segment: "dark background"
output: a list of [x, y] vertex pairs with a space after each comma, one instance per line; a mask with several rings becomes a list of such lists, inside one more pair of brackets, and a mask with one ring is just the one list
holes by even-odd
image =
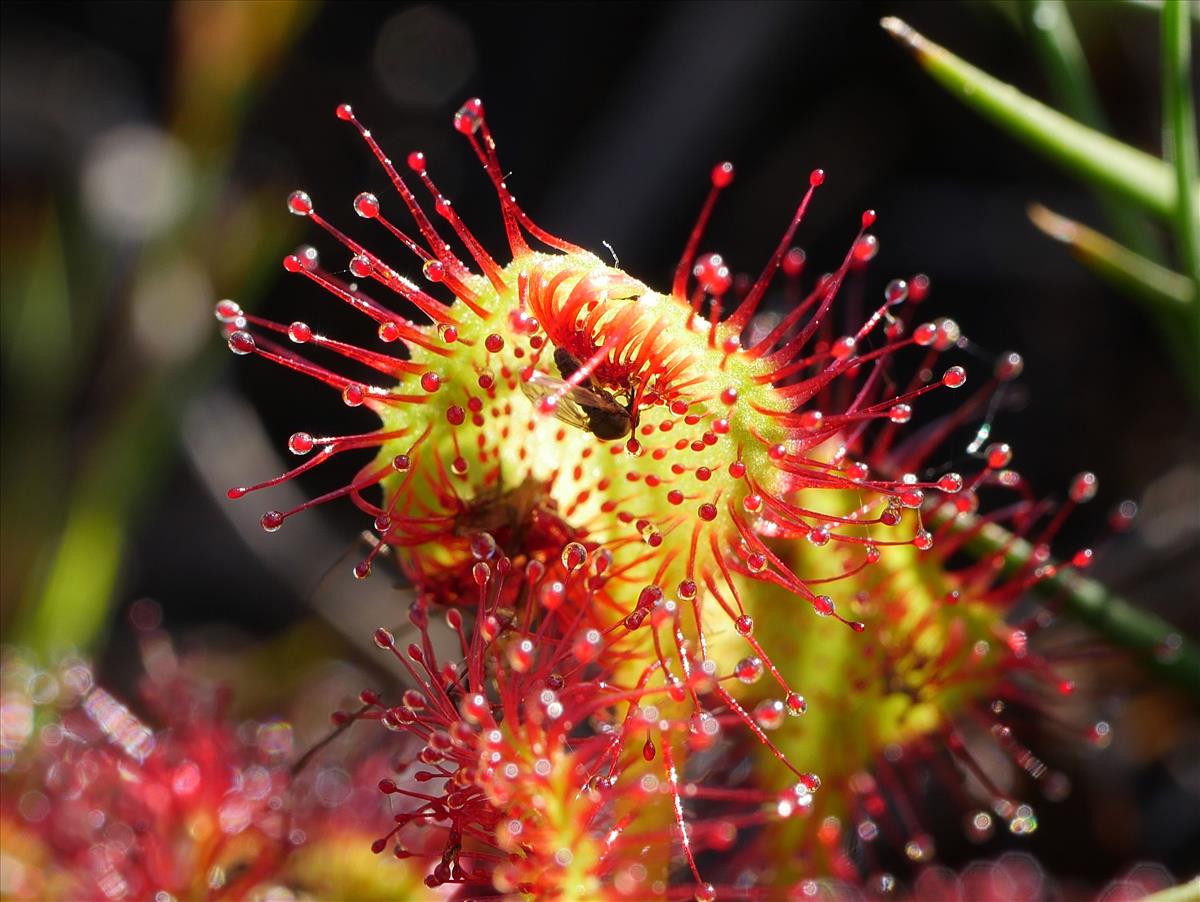
[[[1102, 217], [1087, 190], [986, 124], [927, 78], [877, 24], [894, 14], [979, 66], [1039, 97], [1049, 96], [1031, 46], [998, 4], [894, 3], [448, 4], [435, 8], [345, 2], [299, 12], [293, 42], [230, 91], [238, 120], [224, 131], [188, 117], [188, 79], [231, 66], [228, 41], [251, 35], [268, 4], [250, 4], [236, 31], [197, 38], [189, 22], [218, 4], [4, 4], [2, 37], [4, 334], [5, 626], [13, 631], [36, 594], [94, 451], [116, 432], [147, 430], [119, 456], [145, 477], [117, 508], [125, 545], [106, 604], [110, 624], [138, 597], [157, 599], [177, 635], [279, 636], [312, 613], [337, 609], [348, 655], [394, 602], [384, 577], [362, 592], [347, 577], [362, 519], [347, 502], [330, 505], [265, 538], [254, 523], [279, 496], [226, 502], [223, 489], [279, 473], [291, 431], [338, 434], [373, 428], [368, 414], [346, 410], [330, 392], [261, 361], [230, 358], [210, 317], [166, 317], [158, 329], [206, 330], [166, 363], [138, 347], [131, 299], [155, 260], [180, 248], [209, 278], [196, 303], [230, 297], [277, 320], [304, 319], [328, 334], [371, 341], [369, 327], [307, 282], [286, 276], [276, 261], [301, 239], [318, 245], [332, 271], [343, 267], [335, 243], [285, 214], [286, 191], [304, 186], [325, 215], [395, 261], [391, 241], [355, 218], [349, 204], [358, 190], [375, 190], [399, 223], [399, 202], [351, 128], [333, 118], [334, 104], [348, 100], [394, 157], [422, 148], [440, 185], [487, 247], [503, 246], [493, 192], [449, 119], [464, 98], [481, 95], [515, 194], [542, 227], [599, 252], [607, 240], [631, 274], [665, 288], [717, 160], [734, 160], [738, 176], [720, 204], [702, 250], [719, 250], [738, 271], [758, 271], [818, 166], [829, 176], [798, 235], [813, 274], [836, 267], [868, 206], [879, 211], [880, 252], [865, 283], [871, 300], [892, 276], [931, 275], [930, 313], [951, 315], [982, 348], [1024, 354], [1026, 403], [1001, 413], [994, 435], [1017, 449], [1014, 464], [1041, 493], [1061, 496], [1073, 473], [1089, 468], [1101, 476], [1100, 497], [1066, 526], [1063, 549], [1104, 539], [1107, 509], [1128, 496], [1142, 502], [1143, 525], [1106, 550], [1100, 571], [1121, 591], [1197, 635], [1198, 432], [1194, 406], [1143, 309], [1099, 283], [1029, 224], [1024, 206], [1033, 200], [1104, 229]], [[1030, 848], [1056, 873], [1098, 885], [1143, 858], [1164, 861], [1181, 877], [1195, 869], [1200, 833], [1195, 709], [1148, 689], [1094, 691], [1099, 711], [1118, 725], [1115, 749], [1087, 763], [1062, 817], [1048, 804]], [[130, 238], [107, 231], [86, 200], [87, 163], [107, 131], [128, 122], [164, 127], [195, 162], [193, 192], [211, 201], [182, 229]], [[1156, 154], [1160, 138], [1157, 27], [1154, 14], [1106, 2], [1071, 6], [1115, 134]], [[45, 352], [22, 326], [37, 278], [35, 238], [48, 220], [59, 223], [67, 345]], [[129, 679], [131, 646], [118, 625], [96, 651], [113, 680]], [[247, 263], [213, 236], [240, 232], [248, 208], [265, 249]], [[128, 393], [143, 382], [156, 385], [146, 421], [120, 419]], [[302, 482], [309, 495], [341, 485], [361, 460]], [[1155, 740], [1121, 735], [1121, 710], [1138, 703], [1133, 733], [1149, 729]]]

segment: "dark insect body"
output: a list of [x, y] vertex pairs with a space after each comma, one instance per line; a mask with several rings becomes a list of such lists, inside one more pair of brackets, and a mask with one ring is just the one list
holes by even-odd
[[622, 405], [611, 392], [595, 383], [588, 375], [574, 385], [568, 383], [582, 365], [570, 352], [558, 347], [553, 355], [556, 366], [562, 378], [558, 379], [536, 371], [531, 378], [521, 384], [525, 394], [535, 402], [547, 397], [556, 396], [553, 412], [559, 420], [591, 433], [602, 441], [618, 440], [629, 435], [637, 425], [635, 392], [630, 388], [627, 405]]

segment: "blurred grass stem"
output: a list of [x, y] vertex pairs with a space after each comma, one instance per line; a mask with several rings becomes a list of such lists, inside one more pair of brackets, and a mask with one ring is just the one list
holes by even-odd
[[[1111, 126], [1097, 94], [1088, 64], [1064, 0], [1028, 0], [1017, 5], [1022, 24], [1038, 56], [1058, 106], [1079, 122], [1099, 132], [1111, 133]], [[1162, 251], [1149, 225], [1136, 208], [1110, 190], [1096, 189], [1097, 200], [1118, 242], [1142, 257], [1158, 262]]]
[[1178, 184], [1170, 166], [1150, 155], [1086, 126], [1022, 93], [1013, 86], [994, 78], [924, 37], [898, 18], [888, 17], [881, 21], [881, 26], [913, 53], [918, 62], [929, 74], [963, 102], [1017, 138], [1050, 158], [1073, 174], [1102, 189], [1111, 191], [1165, 218], [1171, 218], [1176, 212]]
[[[1182, 0], [1172, 0], [1164, 5], [1161, 18], [1163, 71], [1163, 124], [1165, 157], [1172, 162], [1178, 198], [1171, 221], [1182, 268], [1192, 282], [1194, 297], [1200, 290], [1200, 196], [1200, 165], [1197, 158], [1197, 140], [1192, 78], [1191, 33], [1188, 11], [1191, 4]], [[1200, 302], [1191, 306], [1189, 319], [1191, 348], [1195, 359], [1200, 360]], [[1193, 370], [1194, 388], [1200, 387], [1200, 366]]]
[[[1200, 648], [1169, 623], [1156, 615], [1141, 609], [1075, 570], [1067, 568], [1036, 585], [1034, 591], [1049, 598], [1052, 610], [1060, 610], [1075, 621], [1087, 626], [1114, 645], [1132, 652], [1150, 672], [1186, 691], [1193, 699], [1200, 699]], [[953, 520], [952, 531], [973, 533], [964, 548], [977, 560], [1000, 554], [1004, 565], [997, 574], [1001, 578], [1027, 571], [1033, 547], [994, 522], [980, 525], [974, 517], [959, 515]], [[936, 526], [945, 523], [953, 514], [944, 507], [934, 511], [930, 519]]]

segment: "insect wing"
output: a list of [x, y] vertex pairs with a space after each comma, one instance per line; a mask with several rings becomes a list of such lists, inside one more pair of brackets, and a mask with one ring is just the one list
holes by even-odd
[[614, 403], [587, 389], [577, 386], [572, 386], [564, 380], [553, 377], [536, 370], [528, 381], [522, 381], [521, 386], [524, 393], [536, 407], [543, 398], [557, 397], [554, 412], [555, 417], [562, 422], [588, 432], [592, 431], [590, 420], [585, 408], [609, 409]]

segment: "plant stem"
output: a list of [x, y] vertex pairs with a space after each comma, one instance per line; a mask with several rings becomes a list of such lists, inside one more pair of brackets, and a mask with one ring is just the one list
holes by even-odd
[[1074, 256], [1095, 273], [1121, 290], [1145, 301], [1161, 313], [1174, 317], [1170, 322], [1177, 323], [1179, 315], [1186, 314], [1193, 301], [1194, 291], [1191, 279], [1164, 267], [1140, 255], [1087, 226], [1052, 211], [1040, 204], [1029, 205], [1028, 215], [1039, 230], [1070, 248]]
[[[1196, 121], [1192, 88], [1190, 23], [1188, 9], [1191, 4], [1178, 0], [1172, 0], [1164, 4], [1161, 21], [1162, 25], [1164, 148], [1166, 158], [1173, 163], [1176, 191], [1176, 202], [1171, 221], [1183, 271], [1192, 280], [1194, 297], [1200, 290], [1200, 200], [1196, 197], [1200, 184], [1200, 164], [1197, 159]], [[1196, 359], [1200, 359], [1200, 303], [1191, 306], [1189, 336]], [[1191, 375], [1200, 384], [1200, 366]]]
[[[1152, 672], [1186, 691], [1195, 698], [1200, 698], [1200, 648], [1165, 620], [1139, 608], [1074, 570], [1066, 569], [1037, 584], [1036, 591], [1055, 600], [1063, 613], [1090, 628], [1115, 645], [1131, 652]], [[1032, 553], [1031, 545], [996, 524], [984, 524], [966, 544], [965, 550], [978, 560], [1001, 554], [1003, 563], [999, 576], [1013, 575], [1026, 566]], [[974, 530], [978, 526], [976, 518], [959, 515], [951, 528], [956, 532]], [[931, 521], [943, 524], [951, 514], [943, 507], [933, 512]]]
[[[1017, 4], [1023, 27], [1040, 59], [1058, 106], [1081, 123], [1100, 132], [1111, 133], [1111, 127], [1096, 92], [1088, 65], [1064, 0], [1028, 0]], [[1158, 261], [1162, 252], [1148, 224], [1138, 211], [1110, 191], [1096, 189], [1097, 200], [1118, 241], [1142, 257]]]
[[1170, 167], [1161, 160], [1088, 127], [1026, 95], [964, 61], [928, 39], [897, 18], [889, 17], [881, 21], [882, 27], [913, 52], [919, 64], [934, 78], [963, 102], [1028, 145], [1058, 163], [1074, 175], [1098, 187], [1109, 190], [1167, 219], [1176, 213], [1178, 185]]

